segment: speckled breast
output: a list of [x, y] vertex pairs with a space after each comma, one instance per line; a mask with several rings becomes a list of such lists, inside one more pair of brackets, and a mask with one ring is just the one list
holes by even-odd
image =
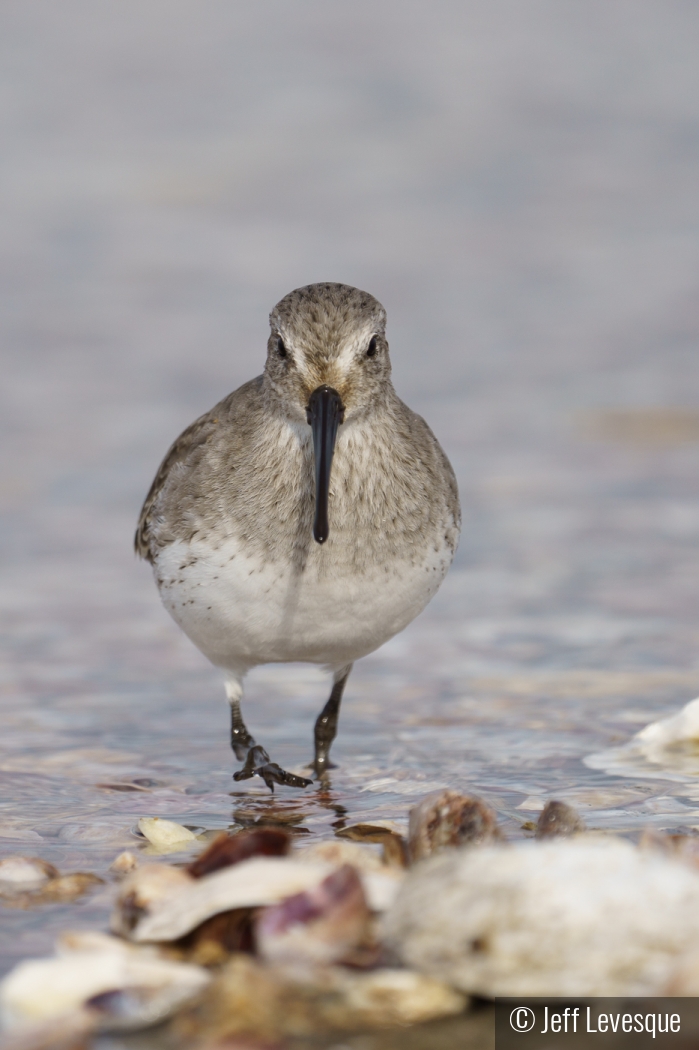
[[374, 650], [405, 627], [425, 607], [438, 588], [451, 562], [452, 552], [446, 545], [435, 544], [407, 560], [391, 560], [384, 565], [368, 566], [363, 572], [349, 571], [333, 564], [331, 550], [315, 547], [302, 570], [280, 562], [257, 560], [246, 555], [237, 540], [230, 538], [215, 548], [200, 541], [175, 542], [162, 549], [155, 564], [155, 575], [165, 607], [198, 648], [217, 666], [241, 673], [258, 664], [273, 662], [312, 662], [338, 668]]

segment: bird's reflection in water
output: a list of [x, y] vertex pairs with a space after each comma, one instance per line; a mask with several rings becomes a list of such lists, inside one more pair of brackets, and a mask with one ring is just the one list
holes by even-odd
[[293, 835], [310, 835], [312, 830], [303, 823], [318, 816], [318, 809], [331, 811], [337, 817], [330, 825], [338, 831], [345, 827], [348, 810], [335, 798], [326, 780], [314, 796], [305, 796], [298, 798], [283, 799], [276, 796], [265, 796], [253, 798], [243, 792], [231, 792], [231, 797], [240, 799], [240, 804], [234, 808], [232, 816], [236, 826], [245, 828], [262, 827], [282, 827]]

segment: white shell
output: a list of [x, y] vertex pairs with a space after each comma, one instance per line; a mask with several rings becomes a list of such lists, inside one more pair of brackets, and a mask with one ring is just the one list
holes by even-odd
[[[346, 1045], [345, 1040], [339, 1041], [338, 1032], [363, 1032], [388, 1027], [423, 1023], [437, 1018], [460, 1014], [467, 1006], [467, 998], [445, 984], [425, 975], [402, 969], [355, 970], [341, 966], [323, 965], [313, 968], [272, 966], [239, 952], [226, 963], [205, 992], [196, 1010], [201, 1045], [222, 1047], [221, 1037], [224, 1032], [232, 1041], [231, 1045], [286, 1044], [286, 1036], [299, 1036], [299, 1026], [304, 1036], [326, 1035], [322, 1045], [328, 1045], [327, 1036], [334, 1031], [334, 1045]], [[396, 1047], [401, 1045], [400, 1037], [395, 1040]]]
[[624, 840], [590, 835], [568, 840], [460, 850], [432, 857], [409, 873], [382, 925], [387, 940], [406, 964], [437, 977], [465, 991], [488, 996], [630, 996], [663, 994], [680, 956], [699, 941], [699, 873], [683, 864], [651, 850], [640, 850]]
[[[315, 887], [335, 869], [332, 864], [273, 857], [255, 857], [197, 880], [184, 878], [173, 880], [171, 889], [163, 884], [164, 893], [158, 897], [151, 895], [149, 906], [131, 930], [127, 928], [119, 911], [112, 918], [112, 929], [125, 933], [133, 940], [139, 942], [176, 940], [216, 913], [239, 908], [275, 904], [289, 896]], [[384, 873], [362, 871], [360, 875], [369, 906], [374, 911], [384, 911], [394, 899], [402, 876], [396, 872]], [[123, 894], [138, 893], [138, 877], [148, 871], [145, 867], [132, 875], [123, 885]], [[152, 875], [156, 866], [150, 865]]]
[[0, 893], [11, 893], [28, 891], [38, 889], [51, 879], [57, 875], [56, 870], [50, 865], [38, 858], [29, 858], [21, 856], [10, 856], [0, 860]]
[[387, 867], [383, 862], [378, 848], [374, 849], [370, 846], [335, 838], [328, 840], [324, 840], [299, 849], [294, 852], [294, 857], [305, 862], [318, 862], [330, 864], [336, 867], [346, 864], [350, 864], [361, 872], [375, 872], [381, 874], [386, 874]]
[[650, 723], [621, 746], [586, 756], [583, 762], [590, 768], [628, 777], [649, 777], [691, 783], [694, 790], [699, 774], [699, 697], [669, 717]]
[[114, 873], [122, 875], [130, 873], [138, 867], [138, 858], [130, 851], [122, 851], [115, 859], [110, 866], [109, 870]]
[[160, 852], [170, 852], [182, 849], [197, 843], [196, 836], [187, 828], [175, 822], [157, 817], [143, 817], [138, 822], [138, 828], [151, 845]]
[[410, 970], [382, 968], [365, 974], [351, 974], [346, 982], [348, 1005], [353, 1011], [378, 1025], [392, 1024], [409, 1025], [423, 1023], [436, 1018], [462, 1013], [468, 1001], [453, 989], [442, 983]]
[[53, 958], [25, 961], [16, 966], [0, 985], [0, 1017], [5, 1028], [34, 1024], [81, 1010], [88, 1000], [102, 993], [134, 990], [142, 994], [142, 1002], [127, 1018], [120, 1017], [116, 1025], [106, 1018], [104, 1027], [139, 1028], [163, 1019], [203, 989], [211, 976], [201, 967], [160, 959], [154, 949], [136, 947], [114, 938], [95, 933], [64, 936], [59, 945], [60, 955]]
[[664, 719], [651, 723], [638, 733], [634, 738], [641, 746], [651, 761], [660, 759], [658, 753], [669, 747], [684, 742], [699, 742], [699, 698], [688, 703], [677, 713]]

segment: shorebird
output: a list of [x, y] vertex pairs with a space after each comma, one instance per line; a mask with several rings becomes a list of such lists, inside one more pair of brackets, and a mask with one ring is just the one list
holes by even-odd
[[293, 290], [272, 309], [265, 371], [220, 401], [183, 432], [166, 454], [144, 503], [135, 538], [136, 552], [151, 563], [164, 606], [193, 642], [223, 674], [231, 715], [231, 747], [243, 767], [234, 774], [236, 781], [259, 775], [273, 792], [275, 783], [304, 788], [313, 781], [281, 769], [247, 731], [241, 712], [244, 675], [255, 666], [272, 662], [308, 662], [324, 666], [334, 676], [331, 694], [315, 724], [313, 770], [319, 779], [327, 772], [343, 692], [354, 661], [378, 648], [410, 623], [435, 594], [450, 566], [459, 537], [460, 513], [455, 473], [428, 425], [399, 399], [391, 383], [385, 310], [372, 295], [341, 283], [320, 283]]

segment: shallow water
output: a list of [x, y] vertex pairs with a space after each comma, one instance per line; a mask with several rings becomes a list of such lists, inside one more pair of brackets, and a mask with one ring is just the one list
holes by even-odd
[[[508, 835], [521, 835], [549, 797], [578, 806], [589, 826], [636, 834], [642, 827], [699, 828], [699, 777], [661, 778], [651, 768], [589, 768], [584, 757], [621, 746], [641, 727], [699, 695], [699, 314], [697, 310], [699, 73], [692, 45], [699, 14], [683, 3], [636, 3], [631, 26], [622, 3], [457, 3], [367, 5], [281, 4], [125, 2], [109, 9], [39, 0], [3, 9], [0, 66], [4, 152], [0, 159], [2, 376], [0, 507], [3, 515], [0, 856], [20, 852], [104, 876], [119, 850], [143, 847], [133, 830], [141, 815], [164, 815], [203, 831], [277, 820], [311, 838], [369, 818], [404, 822], [415, 799], [444, 784], [480, 793], [496, 807]], [[161, 610], [148, 568], [131, 556], [131, 537], [140, 503], [167, 444], [192, 419], [262, 367], [268, 309], [291, 287], [317, 279], [342, 279], [370, 289], [386, 304], [397, 389], [432, 425], [458, 471], [464, 514], [463, 539], [453, 570], [433, 604], [405, 633], [355, 667], [346, 695], [330, 787], [270, 794], [258, 783], [234, 784], [221, 682]], [[310, 756], [312, 725], [328, 686], [313, 668], [268, 667], [251, 674], [245, 708], [249, 727], [281, 764], [299, 771]], [[77, 904], [22, 911], [0, 906], [0, 972], [26, 956], [48, 953], [59, 929], [106, 925], [110, 883]]]

